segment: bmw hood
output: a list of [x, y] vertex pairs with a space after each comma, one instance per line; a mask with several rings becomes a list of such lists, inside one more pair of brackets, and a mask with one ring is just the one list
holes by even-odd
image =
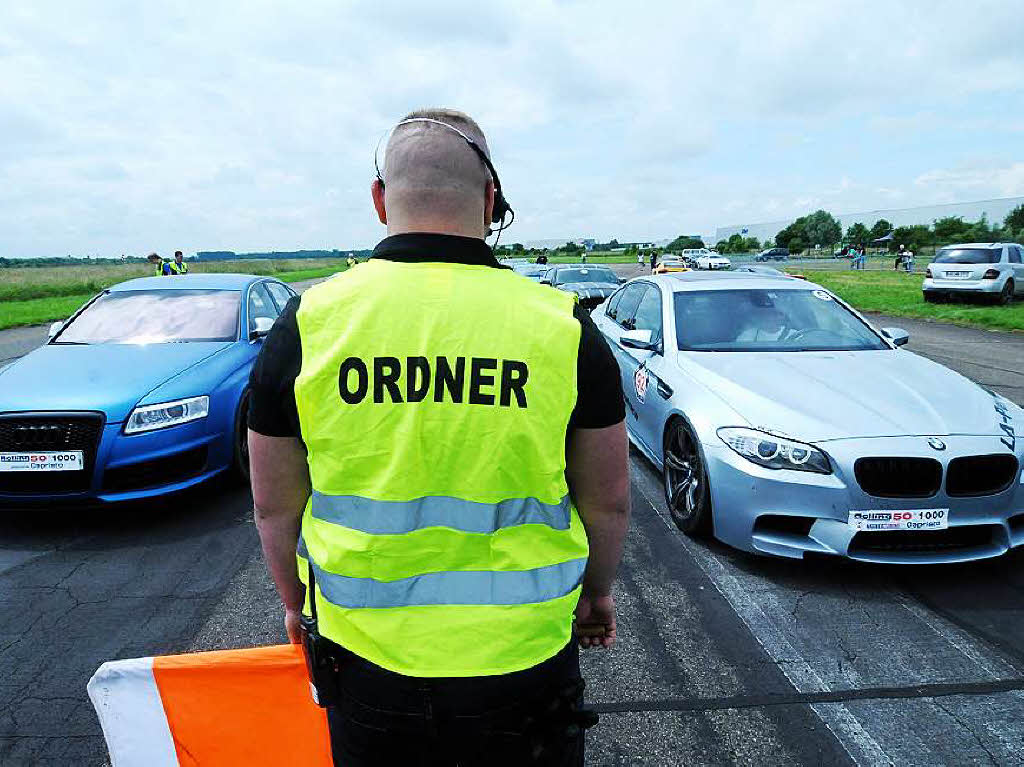
[[108, 422], [122, 422], [142, 397], [169, 379], [205, 359], [231, 346], [231, 342], [198, 342], [194, 343], [136, 345], [118, 344], [76, 345], [44, 345], [0, 371], [0, 412], [23, 411], [87, 410], [105, 412]]
[[[753, 428], [760, 428], [805, 441], [818, 442], [848, 438], [864, 438], [909, 435], [965, 435], [1004, 436], [1005, 420], [996, 408], [997, 400], [988, 392], [962, 376], [934, 362], [905, 351], [881, 350], [853, 352], [797, 352], [785, 353], [679, 352], [688, 369]], [[1019, 433], [1024, 425], [1017, 423], [1015, 427]]]
[[575, 283], [566, 283], [558, 285], [558, 288], [563, 291], [576, 293], [581, 299], [594, 298], [607, 298], [621, 286], [616, 284], [601, 282], [577, 282]]

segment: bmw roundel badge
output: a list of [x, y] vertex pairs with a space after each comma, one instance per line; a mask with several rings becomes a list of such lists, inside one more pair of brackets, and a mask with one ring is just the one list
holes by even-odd
[[928, 439], [928, 445], [937, 451], [941, 451], [946, 449], [946, 444], [941, 440], [937, 438], [933, 437]]

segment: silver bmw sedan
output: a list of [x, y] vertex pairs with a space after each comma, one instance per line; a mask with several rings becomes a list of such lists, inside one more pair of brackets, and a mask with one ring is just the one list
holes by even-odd
[[634, 278], [611, 296], [591, 314], [617, 356], [627, 401], [627, 423], [630, 440], [663, 473], [666, 501], [675, 523], [687, 534], [711, 534], [734, 548], [799, 559], [810, 553], [889, 563], [953, 562], [996, 556], [1024, 543], [1024, 410], [947, 368], [900, 348], [909, 336], [898, 328], [877, 329], [828, 290], [809, 282], [751, 273], [690, 273]]

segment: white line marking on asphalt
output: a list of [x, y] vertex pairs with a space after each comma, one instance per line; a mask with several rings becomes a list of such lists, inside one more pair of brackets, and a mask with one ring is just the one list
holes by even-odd
[[972, 639], [959, 629], [914, 601], [907, 595], [900, 591], [890, 590], [894, 599], [935, 633], [975, 664], [993, 679], [1005, 679], [1019, 677], [1019, 670], [998, 657], [986, 658], [972, 644]]
[[[754, 638], [798, 692], [831, 692], [830, 688], [806, 661], [793, 662], [799, 655], [782, 631], [765, 613], [714, 554], [696, 545], [670, 525], [637, 481], [636, 486], [657, 516], [676, 537], [745, 624]], [[832, 733], [857, 765], [894, 764], [885, 752], [844, 704], [813, 705], [809, 706]], [[783, 659], [790, 662], [780, 664]]]

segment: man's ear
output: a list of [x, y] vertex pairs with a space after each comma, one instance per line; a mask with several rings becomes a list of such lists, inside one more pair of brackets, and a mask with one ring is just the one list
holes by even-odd
[[383, 182], [379, 178], [375, 178], [371, 185], [371, 194], [376, 212], [381, 223], [387, 225], [387, 216], [385, 204], [385, 191]]
[[486, 184], [485, 191], [484, 225], [485, 229], [489, 229], [492, 222], [492, 217], [494, 208], [495, 190], [493, 182], [489, 180]]

